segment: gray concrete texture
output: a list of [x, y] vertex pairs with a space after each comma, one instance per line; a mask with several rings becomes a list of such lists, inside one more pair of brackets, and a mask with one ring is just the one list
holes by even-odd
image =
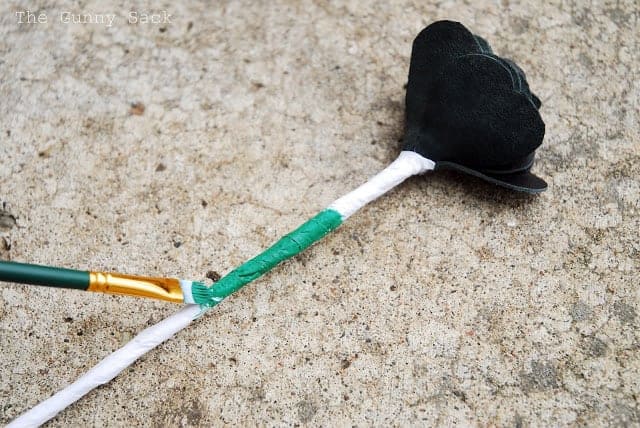
[[[534, 169], [551, 187], [539, 197], [522, 196], [452, 172], [412, 179], [353, 217], [333, 235], [244, 289], [120, 375], [56, 417], [49, 426], [368, 425], [557, 426], [640, 425], [639, 290], [640, 245], [639, 6], [636, 0], [586, 2], [576, 1], [266, 2], [128, 2], [82, 1], [0, 2], [0, 258], [78, 268], [201, 279], [208, 271], [227, 272], [391, 162], [403, 132], [404, 89], [412, 39], [425, 25], [442, 18], [456, 19], [487, 38], [499, 54], [515, 59], [527, 72], [532, 89], [541, 97], [548, 132]], [[6, 284], [0, 286], [0, 422], [7, 422], [66, 385], [146, 327], [176, 311], [177, 305], [149, 300]], [[113, 25], [61, 23], [60, 12], [118, 14]], [[172, 24], [127, 24], [128, 11], [169, 11]], [[47, 24], [17, 24], [16, 10], [46, 12]]]

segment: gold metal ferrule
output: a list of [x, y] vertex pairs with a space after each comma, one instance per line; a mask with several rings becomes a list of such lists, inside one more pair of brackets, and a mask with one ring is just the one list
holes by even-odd
[[112, 294], [146, 297], [179, 303], [183, 302], [183, 295], [179, 280], [172, 278], [157, 278], [128, 275], [116, 273], [90, 272], [90, 283], [87, 291], [102, 292]]

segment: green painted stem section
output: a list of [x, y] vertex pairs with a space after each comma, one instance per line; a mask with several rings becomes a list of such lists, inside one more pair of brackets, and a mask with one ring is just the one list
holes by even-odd
[[4, 281], [27, 284], [86, 290], [88, 288], [90, 279], [89, 272], [38, 265], [4, 261], [0, 261], [0, 281]]
[[207, 305], [214, 305], [222, 299], [228, 296], [250, 282], [258, 278], [281, 262], [301, 252], [339, 226], [342, 222], [342, 216], [336, 211], [327, 208], [282, 238], [262, 253], [233, 270], [214, 284], [210, 291], [208, 302], [196, 302]]

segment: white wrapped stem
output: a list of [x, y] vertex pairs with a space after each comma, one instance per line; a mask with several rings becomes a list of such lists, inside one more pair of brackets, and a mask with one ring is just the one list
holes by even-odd
[[[202, 309], [197, 305], [187, 305], [180, 311], [155, 325], [145, 329], [123, 347], [108, 356], [73, 383], [12, 421], [7, 427], [10, 428], [39, 426], [47, 421], [96, 387], [107, 383], [140, 357], [184, 328], [200, 315]], [[411, 176], [421, 174], [434, 168], [434, 162], [412, 151], [402, 151], [396, 160], [381, 172], [353, 191], [335, 201], [329, 208], [339, 212], [344, 221], [363, 206], [384, 194]], [[181, 284], [185, 287], [189, 284]]]
[[402, 151], [396, 160], [383, 170], [365, 183], [356, 189], [332, 203], [328, 208], [336, 211], [340, 213], [343, 221], [365, 205], [379, 197], [401, 183], [408, 178], [414, 175], [422, 174], [434, 168], [435, 164], [434, 162], [412, 151]]
[[12, 421], [6, 428], [29, 427], [38, 427], [96, 387], [105, 384], [111, 380], [140, 357], [190, 324], [202, 312], [199, 305], [187, 305], [183, 309], [141, 332], [124, 346], [108, 356], [73, 383]]

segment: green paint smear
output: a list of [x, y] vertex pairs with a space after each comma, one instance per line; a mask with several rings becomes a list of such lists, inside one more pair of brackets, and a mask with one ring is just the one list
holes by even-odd
[[214, 306], [223, 299], [252, 281], [258, 278], [273, 268], [281, 262], [292, 257], [301, 252], [339, 226], [342, 222], [342, 217], [338, 212], [330, 209], [325, 209], [290, 233], [284, 236], [267, 250], [233, 270], [213, 285], [209, 290], [209, 295], [205, 302], [200, 300], [204, 300], [200, 293], [193, 296], [197, 303], [209, 306]]

